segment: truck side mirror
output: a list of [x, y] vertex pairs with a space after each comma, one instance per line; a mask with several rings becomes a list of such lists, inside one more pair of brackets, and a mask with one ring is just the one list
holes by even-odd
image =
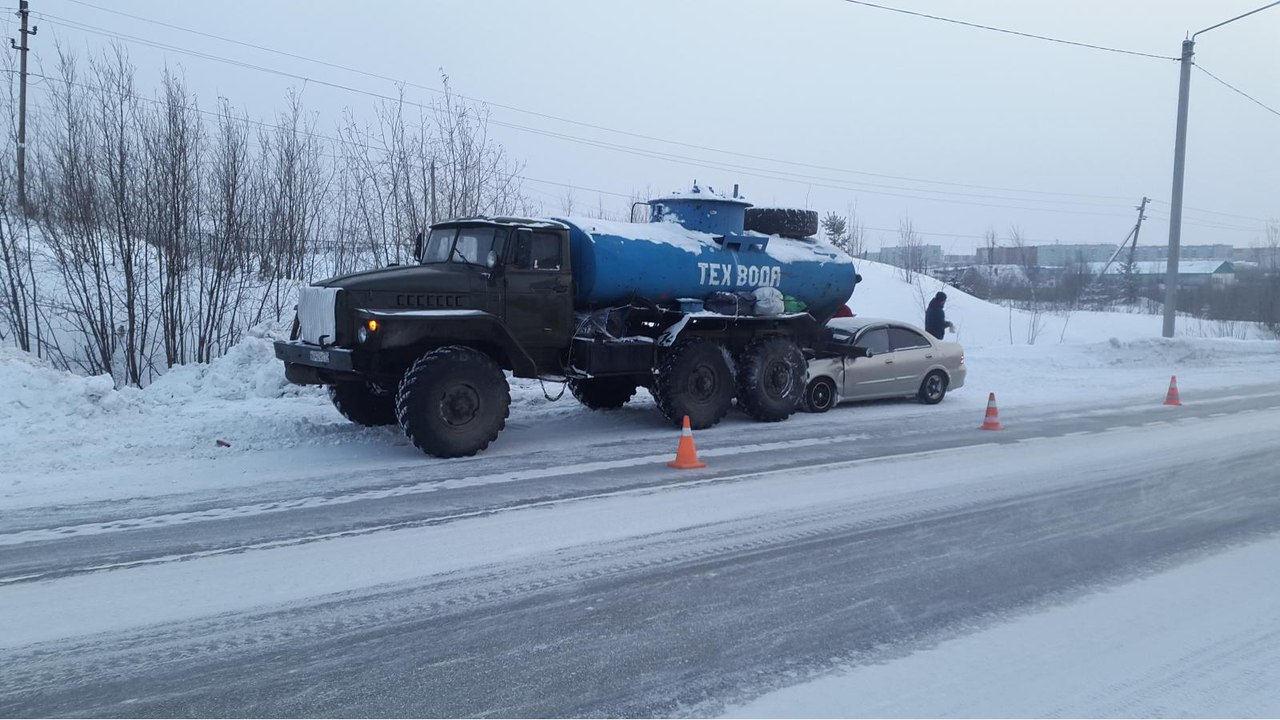
[[491, 249], [486, 256], [486, 267], [492, 270], [497, 267], [499, 260], [498, 253]]
[[424, 244], [424, 233], [420, 230], [414, 238], [413, 257], [417, 263], [421, 264]]

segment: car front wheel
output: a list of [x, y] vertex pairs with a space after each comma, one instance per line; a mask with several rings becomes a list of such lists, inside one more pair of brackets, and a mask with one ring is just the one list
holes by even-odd
[[837, 401], [837, 393], [834, 383], [828, 378], [817, 378], [807, 385], [803, 399], [805, 410], [811, 413], [824, 413], [834, 407]]

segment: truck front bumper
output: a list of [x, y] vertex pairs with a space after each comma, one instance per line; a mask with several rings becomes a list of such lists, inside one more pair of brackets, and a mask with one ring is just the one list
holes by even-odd
[[275, 341], [274, 346], [275, 356], [285, 363], [286, 377], [295, 384], [326, 384], [346, 380], [355, 379], [358, 373], [353, 350], [334, 347], [322, 347], [296, 340], [294, 341]]

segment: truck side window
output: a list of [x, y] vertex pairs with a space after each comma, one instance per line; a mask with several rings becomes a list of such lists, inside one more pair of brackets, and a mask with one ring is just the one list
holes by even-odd
[[516, 232], [515, 247], [512, 260], [512, 266], [518, 269], [529, 269], [531, 266], [531, 239], [532, 235], [526, 230], [521, 229]]
[[534, 232], [532, 236], [531, 251], [532, 269], [551, 270], [560, 270], [562, 263], [561, 238], [559, 234], [552, 233]]

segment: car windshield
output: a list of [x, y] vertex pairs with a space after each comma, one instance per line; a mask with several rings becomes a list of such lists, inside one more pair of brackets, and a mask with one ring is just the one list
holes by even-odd
[[501, 247], [495, 243], [496, 229], [491, 227], [465, 227], [461, 228], [445, 228], [433, 230], [424, 248], [421, 264], [458, 263], [486, 266], [490, 251], [501, 252]]

